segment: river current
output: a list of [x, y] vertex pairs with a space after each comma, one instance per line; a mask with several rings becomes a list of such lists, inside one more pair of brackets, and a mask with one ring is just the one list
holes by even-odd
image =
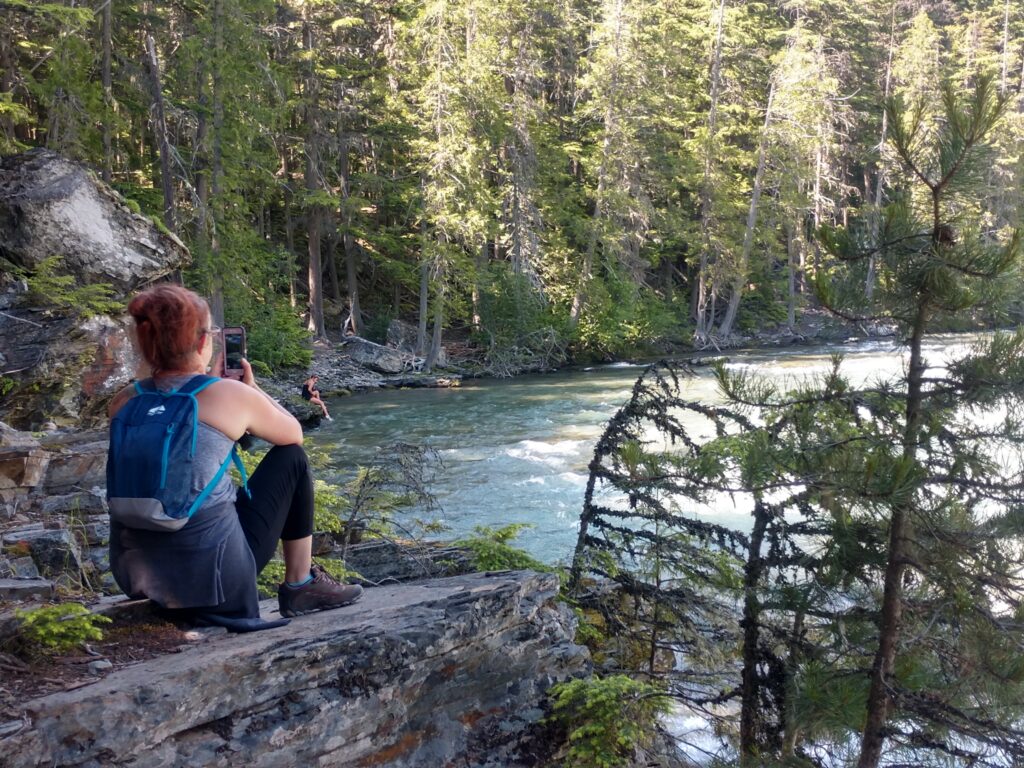
[[[532, 525], [513, 543], [548, 563], [567, 562], [575, 545], [589, 462], [607, 420], [628, 400], [633, 384], [646, 366], [620, 363], [504, 380], [467, 380], [458, 388], [370, 392], [328, 401], [334, 420], [307, 434], [307, 443], [328, 453], [329, 465], [319, 475], [331, 482], [344, 483], [359, 465], [371, 462], [378, 447], [400, 441], [436, 449], [441, 461], [431, 489], [440, 507], [428, 516], [447, 525], [446, 539], [471, 532], [476, 525], [498, 527], [514, 522]], [[793, 380], [826, 372], [833, 353], [844, 355], [843, 371], [855, 383], [898, 375], [905, 364], [905, 350], [893, 341], [879, 340], [814, 347], [726, 352], [729, 367], [780, 380]], [[944, 336], [928, 339], [925, 351], [930, 365], [962, 355], [976, 337]], [[702, 367], [685, 383], [685, 396], [708, 403], [722, 401], [710, 368]], [[714, 512], [722, 523], [743, 528], [744, 520], [726, 497]], [[424, 517], [424, 513], [413, 510], [406, 517]]]

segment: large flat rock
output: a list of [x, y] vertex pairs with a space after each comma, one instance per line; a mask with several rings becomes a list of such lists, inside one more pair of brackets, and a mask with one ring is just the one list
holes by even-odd
[[[530, 571], [471, 575], [368, 590], [354, 606], [297, 618], [289, 626], [247, 635], [219, 635], [185, 651], [125, 668], [85, 687], [25, 703], [22, 722], [0, 723], [0, 751], [8, 768], [36, 766], [318, 766], [487, 766], [509, 768], [534, 764], [545, 690], [554, 682], [584, 673], [590, 663], [586, 650], [572, 643], [574, 621], [570, 610], [555, 601], [557, 577]], [[264, 616], [276, 616], [268, 603]]]

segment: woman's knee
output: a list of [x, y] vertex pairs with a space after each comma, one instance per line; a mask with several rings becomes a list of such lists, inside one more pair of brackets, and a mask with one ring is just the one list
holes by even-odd
[[306, 453], [301, 445], [294, 444], [273, 446], [260, 463], [271, 461], [282, 466], [292, 467], [301, 471], [308, 471], [308, 458]]

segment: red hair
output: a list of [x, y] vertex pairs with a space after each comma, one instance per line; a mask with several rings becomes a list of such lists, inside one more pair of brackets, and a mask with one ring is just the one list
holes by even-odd
[[136, 324], [136, 334], [140, 351], [155, 373], [178, 369], [188, 364], [192, 355], [201, 348], [200, 340], [208, 330], [209, 308], [207, 302], [195, 293], [181, 286], [169, 283], [163, 283], [147, 289], [136, 295], [127, 307]]

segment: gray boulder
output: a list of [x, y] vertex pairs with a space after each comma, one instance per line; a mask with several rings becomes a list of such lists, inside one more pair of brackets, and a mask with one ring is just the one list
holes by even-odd
[[[62, 257], [57, 273], [74, 278], [76, 286], [107, 284], [119, 300], [142, 286], [169, 275], [188, 263], [190, 256], [182, 242], [146, 217], [133, 212], [121, 196], [101, 182], [85, 167], [48, 150], [38, 149], [0, 160], [0, 257], [30, 274], [49, 256]], [[50, 422], [62, 425], [96, 424], [103, 419], [103, 406], [110, 396], [134, 374], [138, 362], [129, 340], [127, 319], [88, 315], [81, 307], [69, 306], [27, 294], [28, 284], [0, 273], [0, 310], [0, 359], [5, 370], [5, 396], [0, 399], [0, 417], [18, 429], [38, 429]]]
[[408, 368], [412, 362], [411, 355], [390, 347], [383, 346], [362, 338], [353, 336], [346, 339], [343, 344], [341, 351], [360, 364], [374, 371], [386, 374], [394, 374], [402, 372]]
[[120, 294], [125, 294], [138, 286], [159, 279], [188, 263], [188, 251], [179, 239], [155, 226], [149, 219], [132, 211], [121, 196], [102, 183], [85, 167], [49, 150], [35, 149], [0, 160], [0, 255], [17, 265], [31, 270], [48, 257], [60, 255], [66, 270], [77, 277], [81, 284], [108, 283]]

